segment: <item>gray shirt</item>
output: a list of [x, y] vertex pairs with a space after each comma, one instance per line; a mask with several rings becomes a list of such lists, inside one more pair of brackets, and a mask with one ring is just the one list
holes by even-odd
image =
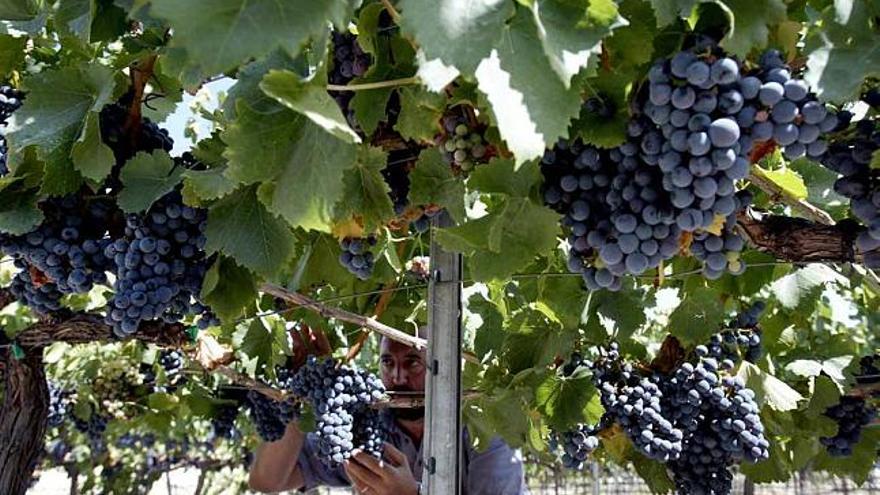
[[[462, 476], [463, 495], [529, 495], [525, 482], [521, 454], [511, 448], [498, 437], [494, 437], [485, 451], [479, 452], [471, 446], [468, 433], [465, 428], [462, 434], [464, 453]], [[309, 433], [297, 461], [305, 482], [304, 489], [308, 490], [317, 486], [351, 486], [342, 466], [334, 468], [327, 467], [318, 457], [317, 440], [313, 433]], [[388, 434], [388, 441], [406, 456], [416, 481], [421, 481], [423, 469], [423, 454], [421, 445], [415, 445], [411, 438], [399, 426], [388, 411], [383, 411], [382, 420]]]

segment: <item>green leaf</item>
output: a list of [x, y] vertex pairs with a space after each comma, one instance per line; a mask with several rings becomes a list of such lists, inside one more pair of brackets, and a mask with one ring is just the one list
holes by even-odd
[[550, 325], [538, 311], [529, 310], [517, 315], [511, 323], [504, 343], [503, 360], [507, 365], [509, 372], [514, 374], [530, 368], [540, 368], [549, 364], [559, 355], [568, 354], [577, 335], [573, 332], [562, 331], [556, 326]]
[[97, 64], [64, 67], [40, 73], [25, 81], [25, 90], [29, 93], [22, 107], [12, 115], [6, 137], [9, 150], [9, 168], [14, 171], [24, 158], [23, 150], [30, 146], [37, 146], [39, 158], [45, 162], [45, 174], [41, 192], [52, 196], [68, 194], [77, 190], [82, 183], [82, 178], [75, 168], [70, 155], [75, 141], [81, 136], [90, 112], [99, 112], [102, 107], [111, 101], [115, 84], [112, 70]]
[[24, 21], [32, 19], [41, 11], [42, 1], [38, 0], [0, 0], [0, 19], [16, 21]]
[[351, 143], [358, 143], [362, 140], [349, 126], [339, 107], [327, 92], [324, 81], [314, 76], [311, 81], [303, 81], [299, 76], [287, 70], [270, 70], [260, 84], [260, 88], [267, 94], [286, 107], [305, 116], [317, 125], [339, 139]]
[[842, 101], [857, 95], [862, 83], [866, 78], [880, 76], [880, 35], [877, 34], [873, 20], [876, 16], [878, 7], [865, 1], [855, 0], [836, 3], [827, 7], [823, 13], [821, 23], [814, 23], [807, 36], [804, 50], [807, 55], [807, 70], [804, 75], [804, 79], [823, 100]]
[[556, 241], [558, 214], [544, 207], [538, 206], [523, 198], [508, 198], [486, 216], [452, 228], [438, 230], [435, 235], [444, 248], [463, 253], [470, 258], [468, 265], [474, 279], [478, 281], [501, 280], [505, 279], [527, 265], [538, 255], [546, 253], [555, 247]]
[[783, 307], [792, 310], [815, 303], [826, 283], [834, 279], [835, 275], [831, 269], [822, 265], [814, 264], [800, 269], [775, 281], [770, 287], [771, 292]]
[[207, 243], [205, 249], [208, 253], [221, 252], [235, 259], [237, 263], [269, 279], [274, 279], [291, 258], [294, 251], [294, 238], [288, 226], [281, 220], [267, 211], [263, 205], [257, 198], [255, 187], [247, 187], [227, 196], [213, 205], [209, 211], [206, 233]]
[[724, 309], [720, 293], [714, 289], [708, 288], [701, 288], [694, 291], [689, 292], [682, 302], [671, 314], [668, 327], [671, 334], [677, 337], [687, 344], [696, 345], [708, 341], [709, 337], [718, 331], [725, 317]]
[[336, 212], [336, 218], [357, 218], [367, 232], [373, 232], [386, 223], [395, 216], [393, 204], [388, 194], [390, 190], [381, 173], [387, 163], [387, 154], [379, 149], [367, 146], [360, 148], [357, 162], [353, 168], [345, 173], [345, 187], [343, 197], [337, 205]]
[[618, 146], [626, 140], [626, 126], [630, 119], [627, 102], [632, 88], [632, 74], [622, 71], [607, 72], [603, 70], [599, 72], [597, 76], [588, 80], [586, 84], [591, 98], [599, 98], [607, 108], [611, 108], [615, 111], [610, 117], [589, 111], [585, 105], [581, 107], [579, 116], [572, 124], [573, 135], [580, 137], [587, 143], [602, 148], [610, 148]]
[[656, 14], [658, 26], [662, 27], [671, 24], [681, 17], [687, 18], [699, 0], [650, 0]]
[[[539, 293], [537, 301], [547, 307], [555, 319], [561, 323], [565, 329], [575, 328], [580, 324], [582, 315], [589, 297], [589, 292], [584, 290], [582, 280], [578, 277], [554, 277], [539, 279]], [[631, 312], [637, 314], [639, 312]]]
[[787, 481], [790, 477], [790, 468], [787, 462], [787, 453], [781, 448], [777, 442], [771, 440], [770, 453], [770, 458], [764, 461], [755, 464], [747, 463], [743, 463], [739, 466], [743, 473], [751, 480], [756, 483], [769, 483]]
[[400, 0], [400, 9], [407, 13], [402, 17], [401, 24], [404, 31], [411, 33], [418, 44], [429, 59], [439, 59], [466, 74], [473, 74], [479, 64], [502, 39], [505, 22], [514, 12], [513, 3], [507, 0], [438, 0], [434, 1], [412, 0]]
[[271, 70], [289, 70], [304, 77], [310, 73], [306, 57], [293, 58], [282, 50], [276, 49], [264, 57], [242, 66], [236, 74], [236, 82], [229, 90], [226, 98], [222, 105], [223, 112], [231, 121], [236, 115], [236, 107], [239, 100], [245, 101], [251, 109], [261, 113], [272, 113], [278, 111], [279, 107], [277, 101], [265, 93], [260, 87], [263, 78]]
[[254, 302], [257, 296], [257, 289], [256, 282], [250, 271], [241, 267], [228, 257], [220, 256], [212, 265], [205, 275], [201, 294], [202, 298], [223, 321], [229, 321], [240, 317], [248, 306]]
[[153, 203], [173, 190], [181, 180], [182, 168], [174, 168], [174, 162], [165, 150], [159, 150], [151, 153], [141, 152], [136, 155], [125, 164], [120, 174], [120, 178], [124, 187], [118, 197], [118, 204], [125, 213], [136, 213], [148, 210]]
[[748, 388], [752, 389], [755, 393], [759, 403], [765, 404], [773, 410], [783, 412], [798, 409], [798, 403], [805, 399], [802, 395], [788, 385], [772, 375], [766, 373], [752, 363], [743, 361], [737, 374], [744, 379]]
[[615, 293], [606, 291], [593, 292], [590, 302], [590, 319], [587, 326], [595, 330], [600, 330], [598, 326], [602, 324], [599, 319], [600, 315], [614, 324], [612, 329], [616, 340], [627, 341], [646, 321], [645, 313], [641, 309], [643, 302], [641, 296], [632, 291], [622, 291]]
[[630, 67], [637, 67], [652, 61], [653, 49], [647, 49], [646, 40], [653, 40], [657, 34], [657, 22], [654, 15], [654, 11], [646, 0], [625, 0], [619, 3], [620, 14], [628, 21], [628, 25], [617, 28], [610, 37], [606, 39], [605, 44], [611, 62], [616, 71]]
[[644, 480], [652, 494], [658, 495], [672, 493], [676, 488], [669, 476], [665, 464], [646, 457], [640, 453], [635, 453], [633, 460], [633, 466], [638, 475]]
[[764, 176], [794, 198], [801, 200], [806, 199], [808, 195], [808, 191], [803, 179], [797, 172], [790, 168], [778, 170], [767, 170], [755, 165], [753, 167], [756, 172]]
[[113, 152], [102, 140], [100, 132], [99, 115], [95, 112], [89, 112], [86, 118], [86, 123], [80, 136], [73, 145], [71, 151], [71, 156], [74, 166], [83, 176], [96, 182], [100, 182], [109, 175], [115, 162]]
[[329, 1], [289, 0], [282, 2], [267, 0], [193, 0], [182, 2], [175, 0], [154, 0], [151, 4], [151, 13], [167, 20], [174, 32], [170, 47], [184, 49], [187, 53], [188, 70], [203, 76], [210, 76], [221, 73], [250, 59], [259, 58], [277, 48], [283, 49], [292, 56], [296, 56], [310, 37], [320, 37], [324, 32], [329, 20], [340, 26], [347, 21], [353, 7], [353, 1]]
[[37, 205], [37, 197], [31, 192], [18, 192], [14, 193], [4, 192], [0, 195], [0, 232], [15, 235], [21, 235], [29, 232], [33, 230], [42, 222], [44, 217], [42, 212]]
[[876, 464], [877, 454], [877, 447], [880, 443], [880, 428], [870, 427], [863, 429], [858, 443], [854, 446], [852, 455], [844, 457], [832, 457], [825, 452], [818, 456], [813, 467], [818, 470], [826, 470], [838, 476], [848, 478], [859, 485], [863, 484], [869, 477]]
[[820, 375], [822, 371], [822, 363], [815, 360], [809, 360], [799, 359], [801, 360], [796, 360], [786, 365], [785, 369], [790, 372], [803, 377], [815, 377]]
[[251, 321], [240, 347], [239, 350], [248, 357], [252, 359], [256, 359], [258, 369], [271, 360], [273, 353], [273, 344], [275, 340], [271, 330], [265, 326], [260, 318]]
[[556, 142], [559, 137], [567, 137], [569, 122], [580, 110], [581, 102], [578, 88], [574, 85], [568, 87], [558, 78], [549, 61], [543, 54], [537, 28], [531, 15], [520, 9], [515, 17], [504, 28], [504, 41], [479, 67], [476, 72], [479, 88], [486, 95], [502, 138], [514, 155], [517, 164], [542, 156], [546, 146]]
[[12, 71], [17, 69], [24, 64], [26, 54], [25, 49], [28, 37], [15, 37], [3, 34], [0, 37], [0, 78], [6, 80]]
[[847, 379], [844, 370], [854, 361], [854, 356], [849, 355], [845, 355], [827, 359], [822, 362], [822, 371], [842, 389], [846, 383]]
[[482, 325], [475, 330], [476, 334], [474, 340], [474, 350], [481, 359], [486, 357], [490, 353], [497, 353], [501, 348], [505, 337], [505, 333], [503, 329], [503, 317], [497, 305], [493, 302], [485, 298], [478, 293], [473, 295], [468, 299], [467, 308], [469, 312], [479, 315], [482, 320]]
[[721, 42], [721, 46], [731, 53], [744, 57], [754, 48], [764, 48], [767, 44], [770, 28], [786, 19], [786, 4], [781, 0], [768, 0], [761, 2], [755, 2], [748, 0], [723, 0], [722, 4], [730, 11], [731, 28], [725, 37]]
[[527, 163], [517, 169], [514, 162], [508, 159], [494, 158], [487, 164], [477, 167], [470, 176], [468, 183], [469, 187], [485, 193], [494, 193], [503, 194], [513, 197], [528, 198], [533, 191], [538, 190], [543, 181], [540, 170], [535, 162]]
[[55, 19], [60, 31], [74, 36], [85, 42], [90, 42], [91, 27], [93, 19], [93, 0], [60, 0], [55, 15]]
[[201, 203], [207, 201], [218, 199], [234, 191], [236, 187], [236, 183], [230, 180], [225, 174], [225, 167], [199, 171], [195, 170], [187, 170], [182, 173], [183, 183], [182, 193], [185, 203], [192, 205]]
[[267, 182], [260, 191], [260, 198], [271, 211], [282, 216], [292, 226], [329, 232], [334, 205], [342, 198], [344, 191], [343, 181], [346, 171], [355, 164], [356, 147], [338, 140], [304, 117], [286, 109], [270, 114], [257, 113], [241, 100], [238, 106], [237, 119], [224, 134], [224, 141], [229, 145], [224, 155], [229, 161], [227, 177], [248, 184], [263, 181]]
[[566, 87], [570, 85], [571, 79], [597, 57], [602, 49], [602, 40], [616, 29], [627, 25], [627, 21], [619, 15], [617, 6], [613, 0], [538, 0], [532, 5], [531, 10], [543, 48], [552, 68]]
[[552, 372], [542, 384], [536, 390], [536, 401], [541, 412], [546, 418], [548, 425], [558, 430], [563, 431], [577, 424], [587, 422], [586, 411], [588, 405], [596, 394], [596, 390], [592, 383], [590, 373], [585, 373], [580, 376], [562, 377]]
[[433, 147], [420, 154], [415, 167], [410, 173], [411, 190], [409, 194], [410, 200], [413, 204], [422, 205], [434, 204], [443, 207], [448, 211], [455, 221], [460, 222], [465, 219], [465, 208], [463, 199], [465, 192], [465, 187], [463, 182], [453, 174], [452, 168], [445, 162], [441, 153], [437, 147]]
[[445, 106], [445, 99], [443, 95], [430, 92], [420, 87], [404, 87], [399, 92], [401, 109], [395, 128], [404, 138], [422, 142], [432, 142], [434, 138], [441, 130], [440, 122]]
[[147, 402], [150, 408], [157, 411], [172, 411], [178, 407], [180, 400], [177, 396], [170, 394], [161, 392], [157, 392], [149, 395]]

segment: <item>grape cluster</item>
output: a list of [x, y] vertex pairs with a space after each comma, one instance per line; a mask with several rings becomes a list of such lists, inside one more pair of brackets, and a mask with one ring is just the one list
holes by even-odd
[[544, 200], [551, 207], [563, 215], [562, 224], [568, 228], [570, 249], [568, 263], [569, 271], [581, 274], [588, 288], [594, 290], [601, 288], [616, 290], [621, 286], [621, 276], [627, 273], [638, 275], [672, 257], [678, 252], [680, 228], [676, 225], [675, 210], [660, 186], [662, 178], [659, 170], [641, 161], [632, 143], [607, 151], [601, 150], [577, 140], [571, 142], [563, 141], [544, 154], [542, 168], [545, 177]]
[[602, 403], [609, 418], [621, 426], [638, 450], [648, 457], [660, 461], [665, 462], [678, 459], [681, 455], [684, 432], [673, 424], [672, 420], [665, 417], [662, 402], [664, 398], [659, 375], [643, 376], [635, 370], [631, 363], [622, 362], [617, 344], [613, 342], [609, 347], [605, 356], [593, 363], [593, 378], [600, 392]]
[[668, 379], [663, 381], [663, 386], [670, 400], [667, 406], [677, 424], [684, 433], [681, 456], [669, 465], [679, 493], [727, 494], [731, 492], [732, 475], [729, 470], [730, 465], [744, 461], [754, 463], [769, 458], [769, 442], [765, 437], [754, 392], [746, 387], [741, 377], [720, 375], [720, 370], [729, 371], [728, 364], [719, 364], [715, 358], [709, 357], [706, 348], [701, 346], [697, 350], [697, 363], [684, 362]]
[[250, 390], [247, 395], [246, 401], [254, 424], [261, 439], [270, 442], [278, 441], [283, 437], [288, 424], [298, 415], [299, 411], [298, 405], [292, 400], [276, 401], [255, 390]]
[[826, 154], [819, 159], [821, 164], [842, 176], [835, 181], [834, 188], [836, 192], [850, 199], [850, 205], [853, 215], [864, 223], [868, 228], [856, 237], [856, 246], [863, 255], [865, 265], [871, 268], [880, 268], [880, 171], [871, 167], [872, 156], [880, 146], [880, 129], [875, 118], [869, 118], [856, 122], [854, 134], [830, 145]]
[[122, 166], [131, 158], [141, 151], [150, 152], [156, 150], [163, 150], [169, 153], [173, 148], [173, 142], [167, 130], [161, 128], [155, 123], [145, 118], [141, 119], [136, 137], [132, 138], [128, 124], [132, 94], [127, 94], [117, 102], [105, 106], [101, 111], [99, 116], [102, 140], [113, 151], [116, 165], [112, 174], [111, 185], [118, 186], [118, 173]]
[[218, 407], [216, 413], [211, 420], [212, 431], [214, 436], [220, 438], [231, 439], [237, 436], [237, 429], [234, 425], [238, 415], [238, 405], [233, 405], [225, 404]]
[[140, 322], [162, 318], [165, 322], [177, 322], [186, 315], [201, 315], [198, 324], [201, 329], [217, 324], [217, 319], [203, 303], [192, 301], [200, 294], [202, 281], [208, 265], [203, 249], [205, 244], [206, 211], [183, 205], [180, 192], [174, 191], [159, 200], [144, 214], [128, 215], [124, 238], [118, 238], [104, 249], [105, 255], [114, 261], [117, 278], [114, 288], [115, 292], [106, 319], [118, 336], [128, 336], [137, 331]]
[[87, 201], [77, 196], [67, 196], [62, 198], [51, 198], [41, 204], [45, 220], [36, 229], [26, 234], [17, 236], [6, 235], [0, 236], [0, 251], [14, 259], [16, 267], [20, 269], [11, 288], [15, 296], [41, 315], [61, 309], [60, 298], [66, 294], [87, 293], [96, 284], [107, 283], [106, 273], [111, 267], [112, 261], [105, 256], [104, 250], [110, 241], [105, 236], [106, 225], [113, 219], [114, 212], [112, 204], [105, 199], [95, 199]]
[[859, 442], [863, 427], [871, 423], [877, 415], [877, 410], [868, 403], [863, 397], [843, 396], [838, 403], [828, 408], [823, 414], [838, 423], [838, 433], [832, 437], [820, 437], [820, 441], [826, 448], [829, 455], [836, 457], [844, 457], [852, 454], [854, 446]]
[[375, 263], [374, 255], [370, 250], [371, 247], [375, 246], [377, 241], [375, 236], [369, 236], [365, 238], [345, 238], [339, 243], [342, 251], [339, 257], [339, 263], [351, 273], [360, 279], [365, 280], [369, 279], [372, 274]]
[[880, 354], [875, 354], [873, 355], [863, 356], [860, 360], [860, 370], [856, 381], [860, 384], [869, 384], [880, 383]]
[[49, 407], [47, 419], [47, 425], [50, 427], [57, 427], [62, 425], [67, 417], [69, 411], [68, 407], [70, 403], [71, 392], [62, 388], [56, 382], [49, 380], [48, 384]]
[[718, 234], [706, 231], [698, 231], [693, 233], [689, 247], [689, 251], [695, 258], [703, 263], [703, 275], [706, 279], [713, 280], [717, 279], [727, 272], [736, 275], [742, 274], [747, 267], [741, 258], [741, 253], [745, 246], [745, 241], [736, 231], [736, 213], [744, 209], [751, 204], [752, 195], [748, 190], [737, 191], [733, 197], [735, 205], [735, 211], [726, 217]]
[[728, 369], [733, 368], [740, 359], [755, 363], [762, 356], [762, 333], [758, 325], [759, 318], [766, 306], [763, 301], [757, 301], [738, 314], [728, 325], [726, 329], [711, 337], [708, 345], [698, 347], [702, 353], [705, 348], [705, 353], [722, 363], [722, 368]]
[[466, 115], [469, 112], [454, 112], [443, 117], [443, 128], [445, 132], [440, 138], [439, 145], [445, 161], [452, 166], [454, 170], [468, 173], [478, 164], [486, 162], [489, 154], [488, 145], [479, 129], [472, 127]]
[[684, 362], [668, 373], [636, 370], [631, 363], [622, 361], [617, 344], [613, 342], [592, 366], [594, 382], [599, 390], [608, 421], [614, 421], [621, 426], [638, 450], [648, 457], [667, 463], [680, 493], [717, 494], [730, 494], [732, 477], [729, 466], [741, 462], [758, 462], [769, 457], [769, 442], [765, 437], [754, 392], [746, 387], [742, 379], [728, 374], [733, 363], [719, 363], [706, 346], [697, 346], [692, 360]]
[[317, 417], [317, 424], [315, 432], [320, 459], [329, 466], [338, 465], [350, 457], [353, 450], [358, 448], [377, 457], [381, 457], [385, 435], [378, 412], [368, 407], [384, 396], [385, 389], [381, 381], [374, 375], [343, 365], [338, 367], [332, 359], [320, 360], [311, 355], [305, 365], [300, 368], [290, 381], [290, 386], [293, 393], [310, 401]]
[[168, 383], [167, 389], [172, 392], [187, 380], [183, 374], [184, 366], [184, 356], [180, 351], [167, 349], [161, 352], [158, 361], [160, 365], [164, 369], [166, 382]]
[[599, 440], [598, 433], [602, 427], [581, 424], [577, 424], [573, 429], [563, 432], [560, 434], [552, 433], [550, 439], [550, 447], [551, 451], [561, 450], [562, 454], [561, 459], [564, 468], [576, 470], [582, 470], [585, 462], [589, 455], [599, 447]]
[[392, 201], [395, 214], [399, 216], [404, 214], [409, 203], [408, 197], [410, 186], [409, 172], [412, 165], [412, 161], [416, 158], [411, 155], [409, 150], [393, 150], [389, 154], [386, 166], [381, 172], [384, 180], [389, 187], [389, 196]]
[[86, 436], [89, 442], [91, 449], [96, 452], [102, 452], [106, 449], [106, 445], [104, 441], [103, 435], [107, 427], [108, 417], [93, 412], [88, 419], [83, 420], [76, 415], [73, 410], [70, 410], [69, 418], [70, 417], [75, 429]]
[[21, 105], [25, 94], [8, 85], [2, 85], [0, 88], [0, 177], [7, 175], [9, 172], [7, 165], [7, 155], [8, 151], [4, 131], [8, 119]]
[[[333, 61], [328, 76], [329, 83], [336, 85], [345, 85], [355, 78], [362, 77], [368, 70], [372, 62], [370, 54], [364, 52], [357, 40], [357, 35], [347, 32], [332, 31], [332, 47]], [[356, 130], [358, 126], [351, 103], [355, 93], [351, 91], [329, 91], [331, 95], [346, 117], [350, 126]]]

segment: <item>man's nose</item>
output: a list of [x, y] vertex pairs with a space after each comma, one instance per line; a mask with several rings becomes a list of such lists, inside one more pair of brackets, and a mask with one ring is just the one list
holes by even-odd
[[406, 383], [407, 375], [404, 369], [400, 367], [395, 367], [395, 370], [393, 374], [393, 380], [395, 384], [402, 384]]

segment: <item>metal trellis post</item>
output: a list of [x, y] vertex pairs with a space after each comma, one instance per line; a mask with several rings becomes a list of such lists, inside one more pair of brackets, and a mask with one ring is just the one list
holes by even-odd
[[[462, 342], [461, 321], [461, 279], [462, 263], [460, 254], [447, 252], [440, 247], [432, 235], [430, 254], [431, 277], [428, 290], [428, 309], [429, 335], [427, 356], [429, 368], [426, 386], [426, 427], [424, 441], [424, 465], [422, 495], [457, 495], [461, 493], [461, 346]], [[446, 211], [432, 218], [432, 230], [453, 225], [452, 221]]]

